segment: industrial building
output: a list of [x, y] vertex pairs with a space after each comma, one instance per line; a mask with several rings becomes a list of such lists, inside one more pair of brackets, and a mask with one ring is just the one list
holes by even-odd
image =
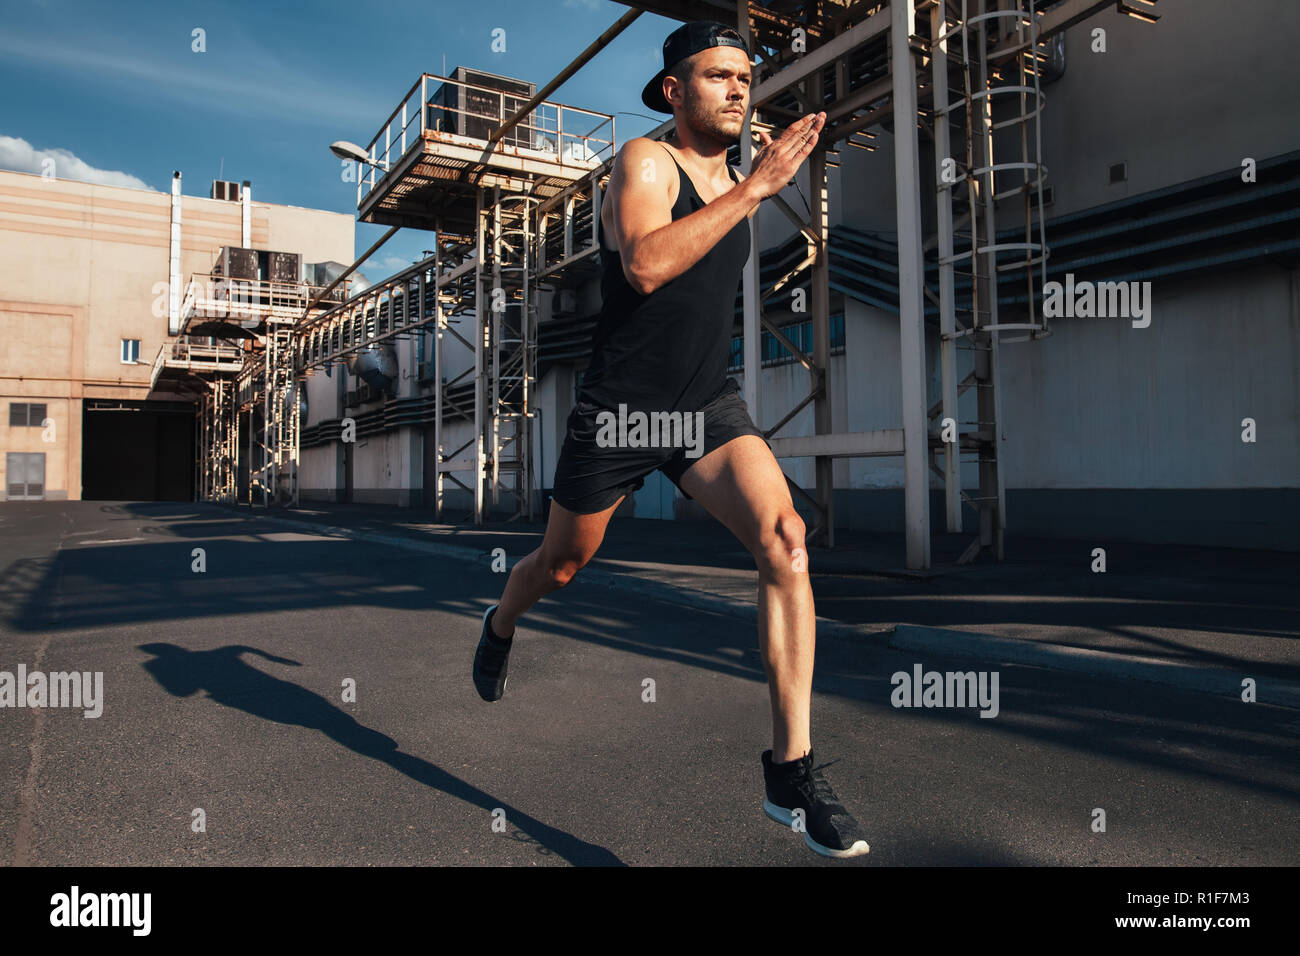
[[[345, 216], [254, 204], [250, 234], [246, 201], [181, 199], [180, 273], [230, 280], [264, 283], [217, 316], [182, 298], [161, 321], [138, 308], [140, 289], [177, 270], [167, 197], [0, 174], [0, 194], [54, 217], [89, 202], [100, 206], [79, 247], [26, 226], [36, 213], [0, 216], [5, 262], [0, 318], [13, 341], [0, 381], [11, 410], [5, 452], [42, 454], [36, 415], [52, 417], [66, 446], [46, 453], [44, 488], [33, 492], [27, 460], [10, 457], [9, 496], [74, 496], [109, 431], [89, 424], [102, 407], [155, 403], [154, 448], [154, 489], [177, 488], [182, 444], [195, 498], [256, 504], [338, 501], [434, 507], [443, 521], [540, 520], [600, 306], [597, 225], [602, 191], [619, 145], [613, 116], [550, 100], [552, 93], [642, 13], [734, 23], [756, 53], [750, 117], [732, 160], [748, 171], [751, 129], [774, 132], [808, 112], [827, 111], [826, 131], [794, 186], [760, 207], [736, 313], [733, 372], [785, 471], [813, 542], [833, 546], [837, 527], [905, 532], [907, 567], [928, 568], [933, 531], [969, 535], [965, 559], [1001, 558], [1005, 533], [1295, 550], [1300, 549], [1300, 143], [1289, 41], [1300, 32], [1300, 9], [1287, 0], [1260, 0], [1244, 18], [1209, 0], [855, 0], [811, 4], [664, 0], [637, 4], [546, 85], [465, 66], [419, 77], [373, 130], [341, 130], [336, 152], [358, 160], [357, 219], [390, 227], [358, 264], [400, 228], [431, 231], [430, 258], [357, 290], [348, 269], [308, 270], [307, 263], [351, 262], [352, 228]], [[619, 513], [680, 521], [703, 516], [656, 473]], [[300, 255], [297, 282], [279, 286], [250, 265], [231, 276], [244, 248]], [[118, 339], [162, 346], [152, 366], [113, 366]], [[113, 238], [113, 265], [91, 254], [111, 212], [141, 239]], [[58, 302], [29, 274], [55, 269], [85, 285]], [[165, 430], [166, 402], [189, 402], [190, 432]], [[105, 315], [92, 303], [117, 283], [122, 298]]]
[[[56, 170], [49, 176], [0, 171], [0, 326], [6, 346], [0, 354], [0, 398], [7, 411], [0, 434], [0, 486], [9, 500], [190, 500], [203, 496], [200, 410], [211, 381], [221, 380], [220, 364], [239, 363], [243, 336], [220, 340], [197, 326], [208, 303], [229, 304], [229, 280], [212, 274], [234, 247], [253, 257], [242, 272], [256, 280], [258, 268], [269, 269], [274, 250], [291, 250], [288, 263], [295, 292], [302, 277], [297, 262], [352, 261], [354, 226], [349, 216], [253, 201], [251, 183], [214, 181], [204, 197], [181, 194], [181, 174], [176, 173], [171, 194], [58, 179]], [[212, 372], [202, 377], [174, 374], [176, 365]]]

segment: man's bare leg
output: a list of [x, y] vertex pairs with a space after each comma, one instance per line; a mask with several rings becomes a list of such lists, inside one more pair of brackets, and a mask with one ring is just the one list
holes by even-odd
[[741, 435], [712, 450], [684, 472], [680, 479], [683, 489], [733, 532], [755, 557], [759, 573], [758, 606], [759, 636], [772, 706], [773, 748], [762, 754], [765, 797], [762, 810], [770, 819], [804, 833], [804, 842], [816, 852], [829, 857], [854, 857], [870, 851], [864, 832], [811, 758], [810, 714], [815, 645], [815, 614], [804, 541], [805, 526], [793, 507], [784, 475], [766, 443], [755, 435]]
[[512, 569], [497, 609], [492, 616], [492, 630], [501, 638], [512, 638], [517, 619], [545, 595], [568, 584], [574, 576], [594, 555], [602, 542], [609, 521], [623, 499], [601, 512], [587, 515], [574, 514], [552, 500], [547, 527], [542, 545], [516, 563]]
[[759, 641], [769, 685], [773, 725], [773, 761], [782, 764], [810, 753], [810, 704], [815, 651], [815, 610], [804, 543], [805, 524], [795, 511], [783, 473], [765, 442], [754, 435], [736, 438], [699, 459], [681, 477], [682, 488], [731, 531], [754, 556], [759, 573], [758, 604]]
[[[759, 641], [769, 686], [773, 718], [773, 761], [781, 763], [802, 757], [810, 752], [810, 709], [815, 650], [815, 609], [809, 574], [792, 571], [794, 547], [803, 548], [804, 527], [801, 521], [797, 528], [784, 527], [777, 534], [782, 543], [774, 560], [759, 563], [758, 614]], [[806, 569], [806, 556], [801, 562]]]

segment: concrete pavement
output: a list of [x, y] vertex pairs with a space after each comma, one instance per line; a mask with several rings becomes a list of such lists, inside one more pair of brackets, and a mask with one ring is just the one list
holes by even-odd
[[[70, 502], [0, 505], [0, 669], [103, 671], [104, 714], [92, 720], [65, 709], [1, 709], [0, 860], [38, 864], [205, 863], [376, 864], [703, 864], [814, 865], [1295, 863], [1300, 778], [1293, 757], [1300, 721], [1293, 710], [1145, 683], [891, 647], [841, 631], [820, 634], [813, 714], [816, 754], [873, 843], [870, 855], [847, 864], [821, 860], [761, 813], [760, 751], [770, 745], [767, 692], [753, 628], [734, 613], [630, 594], [585, 574], [521, 621], [506, 700], [485, 705], [470, 686], [469, 669], [481, 615], [504, 581], [486, 562], [357, 538], [337, 538], [215, 506]], [[891, 676], [919, 665], [935, 670], [996, 670], [1000, 676], [999, 716], [984, 720], [974, 709], [893, 707]], [[604, 550], [591, 571], [631, 560], [673, 574], [666, 527]], [[721, 562], [735, 578], [727, 594], [753, 594], [741, 557], [715, 541], [683, 554], [683, 563]], [[1258, 634], [1233, 632], [1241, 644], [1231, 659], [1258, 667], [1292, 667], [1285, 653], [1245, 647]], [[1206, 655], [1203, 633], [1160, 649], [1167, 657]], [[450, 531], [434, 542], [490, 553], [489, 540]], [[512, 528], [496, 538], [515, 561], [534, 532]], [[868, 602], [822, 595], [822, 578], [814, 581], [820, 614]], [[1265, 616], [1285, 601], [1275, 594], [1251, 620], [1250, 631], [1282, 631]], [[207, 570], [193, 571], [193, 548], [203, 547]], [[1097, 808], [1106, 811], [1106, 832], [1092, 830]], [[655, 702], [643, 701], [645, 680], [654, 680]], [[194, 833], [195, 810], [202, 810], [207, 830]]]

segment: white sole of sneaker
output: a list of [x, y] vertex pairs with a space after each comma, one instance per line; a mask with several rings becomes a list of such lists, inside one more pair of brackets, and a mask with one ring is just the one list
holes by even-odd
[[[869, 852], [869, 846], [866, 841], [860, 840], [847, 849], [839, 850], [821, 845], [814, 840], [805, 829], [803, 833], [805, 843], [811, 850], [827, 857], [838, 858], [855, 857]], [[787, 827], [792, 827], [795, 819], [793, 812], [785, 808], [779, 807], [765, 798], [763, 802], [763, 810], [769, 818]]]
[[792, 826], [794, 822], [794, 814], [790, 810], [777, 806], [765, 798], [763, 802], [763, 809], [766, 815], [771, 819], [788, 827]]

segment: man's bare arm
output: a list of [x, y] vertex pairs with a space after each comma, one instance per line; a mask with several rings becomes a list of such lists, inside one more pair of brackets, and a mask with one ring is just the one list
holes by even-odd
[[671, 220], [670, 183], [676, 175], [675, 163], [663, 147], [642, 136], [629, 141], [620, 151], [610, 189], [615, 229], [625, 275], [636, 292], [646, 295], [687, 271], [762, 200], [781, 192], [813, 149], [826, 120], [824, 111], [797, 120], [775, 141], [765, 132], [758, 134], [762, 143], [747, 178], [701, 209], [677, 221]]
[[613, 204], [614, 227], [620, 251], [623, 271], [633, 289], [646, 296], [689, 270], [740, 221], [746, 218], [762, 197], [744, 181], [695, 212], [674, 222], [671, 217], [670, 177], [676, 177], [676, 165], [665, 149], [646, 138], [636, 138], [623, 145], [611, 182], [609, 199]]

